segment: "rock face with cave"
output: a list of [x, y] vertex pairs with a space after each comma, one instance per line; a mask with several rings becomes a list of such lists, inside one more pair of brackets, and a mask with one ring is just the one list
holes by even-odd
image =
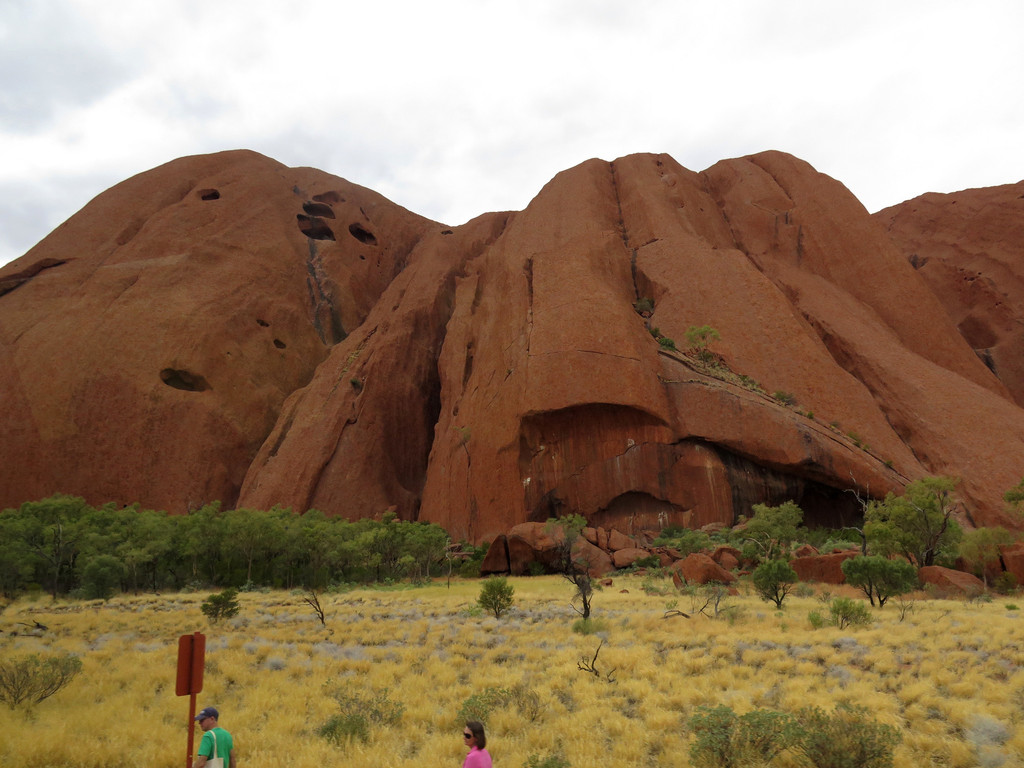
[[[240, 151], [178, 160], [124, 182], [99, 197], [19, 260], [0, 270], [0, 385], [9, 428], [0, 448], [0, 506], [61, 492], [182, 512], [216, 498], [231, 506], [313, 508], [355, 519], [395, 508], [402, 518], [439, 522], [457, 539], [489, 540], [519, 524], [577, 512], [597, 527], [631, 534], [668, 525], [731, 524], [755, 503], [799, 502], [812, 523], [836, 526], [856, 521], [862, 501], [929, 473], [961, 476], [965, 519], [981, 524], [1009, 524], [1000, 495], [1020, 480], [1024, 419], [1010, 363], [985, 366], [959, 305], [907, 257], [908, 238], [889, 237], [884, 216], [871, 217], [843, 186], [791, 156], [771, 151], [692, 173], [665, 155], [635, 155], [608, 162], [592, 160], [558, 175], [522, 212], [488, 214], [452, 229], [410, 213], [368, 190], [313, 169], [290, 169], [255, 153]], [[687, 351], [687, 329], [705, 324], [719, 331], [702, 360]], [[1008, 308], [1019, 329], [1021, 308]], [[1010, 211], [1006, 226], [1023, 226]]]

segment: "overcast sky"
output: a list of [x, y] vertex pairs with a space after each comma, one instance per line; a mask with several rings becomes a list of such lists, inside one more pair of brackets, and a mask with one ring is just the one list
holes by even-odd
[[454, 226], [488, 210], [522, 209], [552, 176], [593, 156], [609, 160], [633, 152], [665, 152], [690, 169], [701, 171], [719, 160], [774, 148], [792, 153], [844, 183], [871, 212], [927, 192], [1011, 183], [1024, 179], [1024, 1], [860, 0], [856, 2], [739, 0], [434, 0], [302, 0], [0, 0], [0, 265], [20, 255], [99, 193], [125, 178], [181, 156], [239, 148], [253, 149], [291, 166], [313, 166], [375, 190], [416, 213]]

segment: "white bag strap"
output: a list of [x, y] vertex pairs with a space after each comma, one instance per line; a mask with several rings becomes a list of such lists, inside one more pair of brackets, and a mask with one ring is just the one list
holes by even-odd
[[217, 740], [215, 730], [211, 729], [210, 733], [213, 739], [213, 759], [217, 759], [218, 755], [217, 754]]

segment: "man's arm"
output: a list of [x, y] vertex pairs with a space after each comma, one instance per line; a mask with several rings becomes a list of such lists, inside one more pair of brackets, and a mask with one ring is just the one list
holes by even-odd
[[203, 768], [206, 764], [208, 758], [204, 755], [198, 755], [193, 763], [192, 768]]

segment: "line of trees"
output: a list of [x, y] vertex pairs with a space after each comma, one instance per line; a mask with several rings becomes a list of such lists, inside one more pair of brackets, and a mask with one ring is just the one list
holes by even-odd
[[9, 599], [28, 589], [44, 589], [55, 597], [70, 594], [90, 598], [105, 598], [117, 591], [180, 589], [193, 585], [228, 587], [259, 586], [320, 589], [335, 583], [422, 579], [442, 572], [450, 538], [437, 524], [399, 521], [390, 511], [380, 520], [347, 521], [313, 510], [297, 515], [286, 509], [258, 510], [246, 509], [224, 510], [215, 502], [187, 515], [170, 515], [165, 512], [109, 504], [94, 508], [75, 496], [57, 495], [0, 512], [0, 592]]

